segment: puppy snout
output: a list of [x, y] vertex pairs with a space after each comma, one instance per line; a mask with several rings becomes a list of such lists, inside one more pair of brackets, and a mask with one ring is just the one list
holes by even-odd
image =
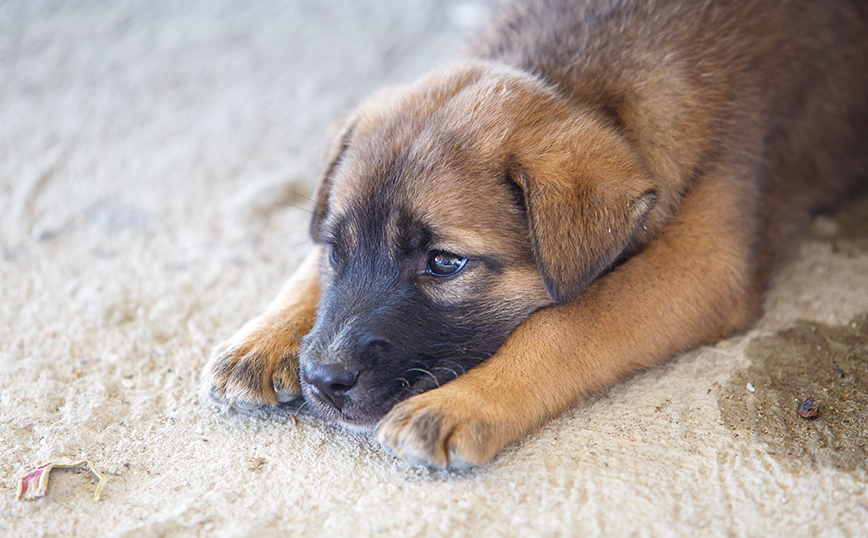
[[315, 364], [309, 364], [304, 369], [303, 376], [305, 381], [309, 386], [314, 396], [323, 402], [339, 411], [342, 409], [349, 397], [348, 394], [355, 384], [358, 377], [359, 371], [343, 363]]

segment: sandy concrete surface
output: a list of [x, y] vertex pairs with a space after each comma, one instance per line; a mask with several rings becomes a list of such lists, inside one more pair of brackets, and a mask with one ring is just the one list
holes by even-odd
[[[5, 536], [763, 536], [868, 536], [868, 477], [865, 424], [868, 375], [868, 203], [858, 201], [845, 213], [819, 219], [769, 295], [766, 316], [751, 333], [681, 356], [592, 397], [506, 450], [488, 466], [462, 473], [434, 472], [409, 467], [383, 453], [374, 440], [285, 412], [227, 413], [198, 401], [195, 382], [211, 348], [262, 309], [308, 250], [307, 212], [327, 129], [342, 111], [384, 84], [406, 81], [459, 54], [464, 35], [476, 33], [491, 5], [448, 0], [364, 1], [77, 1], [7, 0], [0, 3], [0, 440], [0, 535]], [[86, 473], [55, 471], [46, 498], [25, 502], [14, 499], [18, 478], [41, 463], [87, 458], [109, 477], [100, 502], [90, 499], [96, 481]], [[795, 416], [797, 400], [809, 396], [820, 401], [820, 419], [810, 422]]]

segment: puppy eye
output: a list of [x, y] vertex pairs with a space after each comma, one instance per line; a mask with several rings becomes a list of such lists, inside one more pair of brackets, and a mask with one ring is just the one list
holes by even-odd
[[449, 253], [435, 250], [429, 253], [427, 268], [427, 273], [431, 275], [444, 277], [453, 275], [459, 272], [465, 265], [468, 259]]

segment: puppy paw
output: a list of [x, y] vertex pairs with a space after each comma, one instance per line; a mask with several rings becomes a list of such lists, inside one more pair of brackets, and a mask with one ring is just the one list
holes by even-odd
[[270, 406], [302, 397], [298, 376], [298, 353], [300, 337], [290, 326], [265, 319], [256, 318], [230, 339], [215, 347], [208, 362], [203, 370], [200, 380], [200, 393], [222, 404], [243, 409], [251, 409]]
[[386, 451], [414, 465], [441, 468], [459, 469], [483, 464], [489, 461], [506, 443], [501, 425], [497, 422], [490, 406], [472, 392], [452, 389], [452, 385], [448, 385], [411, 398], [395, 406], [378, 424], [377, 439]]

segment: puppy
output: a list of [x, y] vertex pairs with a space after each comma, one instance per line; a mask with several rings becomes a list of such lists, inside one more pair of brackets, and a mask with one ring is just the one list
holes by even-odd
[[489, 461], [501, 448], [592, 392], [677, 353], [741, 331], [760, 315], [762, 291], [790, 242], [812, 215], [866, 183], [868, 163], [868, 12], [859, 0], [714, 1], [529, 0], [510, 9], [476, 48], [472, 59], [434, 72], [409, 86], [383, 92], [347, 115], [340, 125], [319, 186], [311, 231], [317, 246], [267, 310], [215, 350], [202, 375], [202, 390], [220, 402], [245, 408], [267, 406], [301, 397], [322, 418], [375, 432], [384, 449], [412, 463], [437, 467], [477, 465]]

